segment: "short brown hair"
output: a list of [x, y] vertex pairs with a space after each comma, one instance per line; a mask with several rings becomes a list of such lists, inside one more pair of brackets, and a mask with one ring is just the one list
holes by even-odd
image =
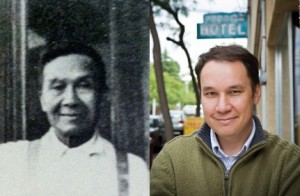
[[246, 49], [239, 45], [230, 45], [228, 46], [216, 46], [212, 48], [206, 53], [201, 54], [199, 57], [195, 67], [195, 72], [197, 76], [198, 80], [199, 88], [201, 91], [200, 76], [201, 72], [206, 63], [213, 60], [216, 61], [226, 61], [233, 62], [238, 61], [242, 62], [246, 69], [248, 75], [251, 81], [251, 85], [254, 92], [254, 90], [256, 85], [259, 84], [259, 63], [257, 58]]

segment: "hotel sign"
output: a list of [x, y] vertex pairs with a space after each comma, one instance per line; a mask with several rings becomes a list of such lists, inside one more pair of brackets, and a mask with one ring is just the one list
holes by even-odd
[[247, 38], [247, 13], [234, 12], [232, 13], [213, 13], [205, 14], [204, 17], [204, 22], [202, 23], [198, 23], [197, 26], [197, 39], [221, 38]]

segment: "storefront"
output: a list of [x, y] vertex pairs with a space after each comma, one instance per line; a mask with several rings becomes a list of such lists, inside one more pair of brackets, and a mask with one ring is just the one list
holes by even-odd
[[298, 5], [300, 1], [294, 0], [289, 1], [277, 0], [248, 0], [249, 10], [249, 15], [248, 46], [249, 50], [259, 58], [261, 66], [260, 73], [260, 77], [262, 85], [262, 98], [260, 103], [257, 108], [257, 115], [262, 119], [262, 123], [266, 130], [275, 133], [288, 140], [295, 143], [300, 144], [300, 40], [299, 17]]

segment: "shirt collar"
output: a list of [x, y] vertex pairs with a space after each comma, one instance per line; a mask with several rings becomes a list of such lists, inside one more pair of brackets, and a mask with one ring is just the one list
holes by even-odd
[[55, 128], [50, 128], [50, 130], [42, 137], [41, 142], [42, 143], [41, 150], [45, 150], [47, 152], [47, 156], [49, 157], [57, 158], [62, 156], [70, 151], [80, 151], [81, 154], [86, 154], [90, 156], [94, 154], [99, 154], [103, 152], [104, 151], [104, 140], [103, 142], [101, 141], [106, 139], [101, 137], [97, 130], [95, 132], [91, 139], [79, 146], [74, 148], [70, 148], [59, 141], [59, 140], [56, 136], [54, 129]]
[[[223, 152], [222, 148], [221, 148], [216, 135], [212, 128], [211, 130], [210, 128], [210, 138], [213, 152], [218, 156], [220, 153], [224, 156], [226, 157], [229, 155], [227, 155]], [[241, 150], [235, 155], [233, 156], [238, 156], [244, 152], [246, 152], [249, 148], [252, 141], [255, 133], [256, 127], [254, 120], [252, 118], [252, 124], [253, 124], [251, 133], [250, 135], [244, 144]]]

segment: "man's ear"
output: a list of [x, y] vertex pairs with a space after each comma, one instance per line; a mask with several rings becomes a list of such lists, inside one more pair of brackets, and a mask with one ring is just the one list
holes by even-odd
[[254, 90], [254, 96], [253, 97], [255, 105], [256, 104], [258, 104], [260, 100], [261, 94], [261, 85], [259, 84], [257, 84]]
[[39, 91], [39, 98], [42, 110], [43, 111], [45, 112], [45, 105], [46, 107], [45, 102], [43, 95], [41, 91]]

